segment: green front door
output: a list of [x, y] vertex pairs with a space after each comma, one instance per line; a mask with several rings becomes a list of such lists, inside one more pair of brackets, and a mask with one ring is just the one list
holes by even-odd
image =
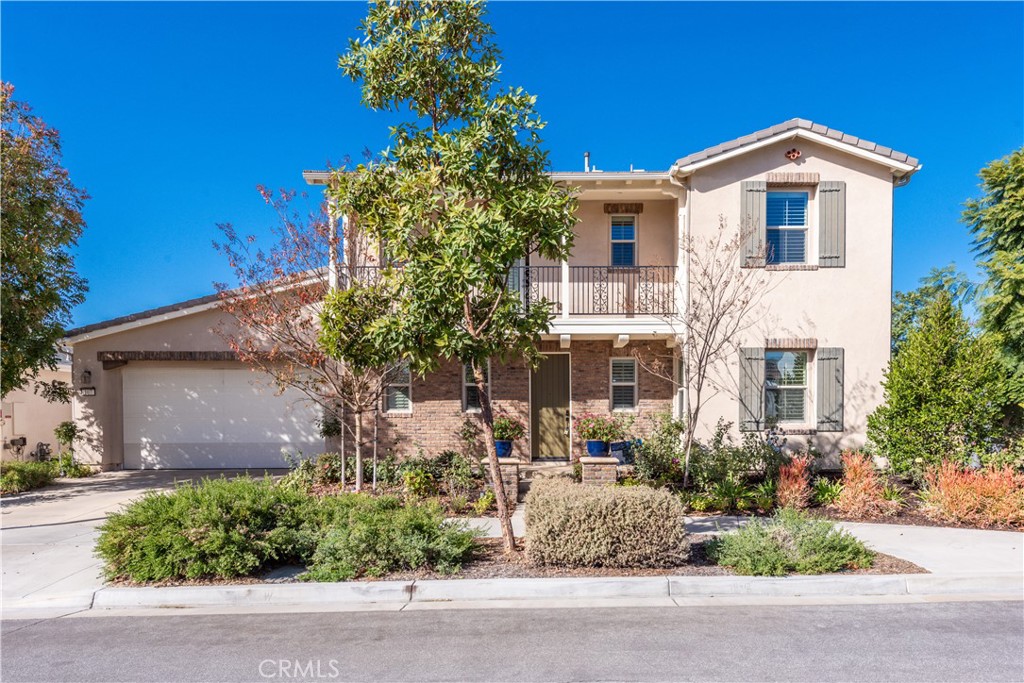
[[568, 354], [551, 354], [542, 359], [531, 375], [531, 439], [533, 460], [553, 459], [566, 460], [570, 456], [569, 380], [570, 358]]

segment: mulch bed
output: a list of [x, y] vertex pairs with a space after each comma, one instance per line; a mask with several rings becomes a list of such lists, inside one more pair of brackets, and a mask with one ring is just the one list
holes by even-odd
[[[733, 576], [736, 572], [715, 564], [707, 556], [704, 545], [715, 536], [711, 534], [690, 534], [690, 558], [687, 564], [670, 568], [567, 568], [530, 565], [523, 551], [511, 556], [504, 554], [502, 540], [493, 538], [480, 539], [477, 555], [456, 574], [442, 574], [424, 569], [391, 573], [378, 579], [360, 579], [360, 581], [459, 579], [599, 577], [684, 576]], [[293, 583], [295, 578], [242, 577], [233, 579], [203, 579], [146, 583], [134, 583], [130, 581], [112, 582], [117, 586], [217, 586], [241, 584]], [[928, 573], [926, 570], [908, 561], [877, 552], [874, 564], [870, 569], [849, 570], [837, 573], [843, 575], [867, 575]], [[524, 550], [521, 540], [516, 543], [519, 550]]]
[[834, 521], [843, 521], [859, 523], [869, 523], [899, 525], [973, 529], [983, 530], [1024, 531], [1024, 524], [1016, 524], [1008, 523], [1000, 525], [991, 525], [968, 524], [934, 518], [923, 511], [921, 501], [911, 498], [906, 501], [904, 505], [897, 514], [881, 516], [859, 517], [844, 514], [833, 508], [825, 507], [812, 508], [808, 510], [811, 515]]
[[[705, 544], [713, 538], [714, 534], [690, 534], [689, 538], [691, 543], [689, 561], [685, 565], [669, 568], [571, 568], [536, 566], [529, 564], [524, 552], [509, 557], [504, 553], [501, 539], [481, 539], [478, 556], [463, 566], [462, 571], [453, 575], [444, 575], [425, 570], [398, 572], [387, 575], [384, 580], [475, 579], [508, 578], [610, 577], [657, 576], [733, 576], [735, 572], [712, 562], [706, 555]], [[842, 571], [843, 575], [929, 573], [924, 569], [908, 561], [876, 552], [874, 566], [868, 569]], [[520, 542], [518, 548], [523, 549]]]

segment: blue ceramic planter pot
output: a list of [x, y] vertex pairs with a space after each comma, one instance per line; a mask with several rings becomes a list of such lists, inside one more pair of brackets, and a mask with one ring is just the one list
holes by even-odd
[[586, 446], [588, 455], [592, 457], [606, 457], [609, 452], [609, 446], [608, 442], [596, 440], [586, 440]]
[[511, 457], [513, 441], [509, 440], [495, 440], [495, 445], [498, 458], [504, 458]]

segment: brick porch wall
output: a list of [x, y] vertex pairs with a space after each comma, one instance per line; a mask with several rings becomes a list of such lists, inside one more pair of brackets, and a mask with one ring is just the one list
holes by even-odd
[[[420, 447], [428, 455], [435, 455], [444, 449], [462, 450], [464, 446], [457, 435], [467, 418], [483, 430], [479, 414], [462, 412], [461, 367], [456, 363], [445, 363], [440, 369], [424, 378], [413, 377], [412, 394], [413, 410], [411, 414], [381, 414], [379, 448], [382, 454], [390, 451], [401, 457], [415, 455]], [[616, 350], [610, 341], [573, 341], [570, 348], [572, 413], [575, 417], [585, 412], [610, 416], [609, 359], [613, 357], [631, 357], [635, 349], [641, 353], [645, 363], [666, 362], [671, 369], [671, 350], [666, 348], [663, 341], [637, 342]], [[522, 361], [507, 364], [491, 363], [491, 395], [496, 415], [508, 414], [529, 425], [529, 369]], [[638, 367], [638, 388], [639, 402], [633, 434], [640, 437], [648, 435], [657, 413], [671, 412], [673, 396], [672, 383]], [[530, 458], [530, 444], [527, 438], [515, 443], [514, 455], [526, 463]], [[561, 351], [557, 342], [541, 342], [541, 352]], [[583, 453], [585, 446], [579, 439], [573, 439], [573, 459]], [[372, 425], [368, 424], [366, 430], [368, 441], [371, 436]]]

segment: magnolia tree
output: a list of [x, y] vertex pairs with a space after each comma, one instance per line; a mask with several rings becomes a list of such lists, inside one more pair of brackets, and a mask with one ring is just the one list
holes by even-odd
[[36, 379], [43, 368], [56, 369], [59, 358], [58, 345], [71, 318], [71, 309], [83, 302], [87, 289], [86, 282], [75, 270], [73, 251], [85, 225], [81, 210], [89, 195], [72, 183], [67, 170], [63, 167], [59, 132], [34, 115], [30, 106], [13, 99], [14, 87], [8, 83], [0, 83], [0, 201], [3, 215], [0, 239], [0, 263], [3, 267], [0, 282], [0, 309], [3, 315], [0, 336], [0, 397], [34, 382], [34, 389], [48, 400], [70, 402], [71, 394], [67, 383], [57, 381], [45, 382]]
[[768, 278], [763, 268], [746, 268], [740, 266], [743, 253], [741, 231], [730, 229], [723, 216], [717, 230], [708, 236], [686, 236], [684, 244], [688, 281], [678, 287], [677, 301], [681, 302], [682, 311], [665, 317], [678, 343], [663, 357], [652, 358], [637, 351], [633, 353], [642, 367], [682, 389], [684, 399], [681, 408], [685, 424], [683, 435], [684, 463], [684, 484], [689, 481], [691, 455], [702, 410], [707, 401], [722, 393], [736, 394], [738, 388], [732, 374], [724, 370], [736, 356], [745, 333], [760, 323], [766, 315], [765, 299], [775, 286]]
[[[552, 309], [545, 303], [524, 307], [508, 285], [512, 265], [532, 252], [556, 261], [567, 257], [572, 247], [576, 202], [566, 189], [554, 185], [545, 172], [549, 163], [538, 132], [545, 126], [534, 110], [535, 98], [520, 89], [499, 90], [499, 53], [481, 1], [459, 3], [380, 2], [372, 5], [360, 28], [363, 38], [351, 41], [339, 64], [345, 75], [361, 85], [363, 104], [374, 110], [408, 113], [407, 119], [392, 127], [392, 144], [378, 159], [338, 176], [332, 194], [338, 205], [369, 238], [381, 246], [384, 257], [379, 285], [388, 304], [386, 312], [365, 325], [365, 333], [388, 355], [405, 358], [413, 371], [423, 374], [437, 367], [443, 359], [469, 364], [480, 395], [489, 464], [506, 550], [514, 551], [514, 538], [493, 439], [493, 409], [484, 383], [488, 359], [537, 361], [539, 335], [548, 329]], [[346, 311], [328, 306], [323, 319], [327, 329], [338, 323]]]
[[[217, 331], [242, 362], [270, 377], [281, 391], [292, 388], [323, 408], [324, 416], [321, 427], [323, 437], [341, 436], [343, 460], [346, 454], [346, 433], [352, 436], [355, 465], [355, 488], [361, 490], [363, 479], [363, 423], [367, 412], [375, 415], [389, 364], [377, 355], [371, 364], [365, 351], [355, 362], [330, 357], [319, 343], [319, 318], [331, 285], [328, 264], [331, 251], [337, 249], [341, 242], [332, 229], [325, 204], [306, 214], [294, 209], [295, 192], [274, 192], [260, 186], [260, 193], [279, 218], [272, 230], [274, 243], [265, 249], [258, 247], [256, 237], [240, 234], [229, 224], [219, 225], [224, 237], [213, 245], [227, 257], [239, 286], [232, 288], [220, 283], [221, 307], [237, 324], [223, 325]], [[368, 243], [359, 234], [347, 236], [338, 282], [342, 288], [355, 279], [355, 264], [363, 260]]]

